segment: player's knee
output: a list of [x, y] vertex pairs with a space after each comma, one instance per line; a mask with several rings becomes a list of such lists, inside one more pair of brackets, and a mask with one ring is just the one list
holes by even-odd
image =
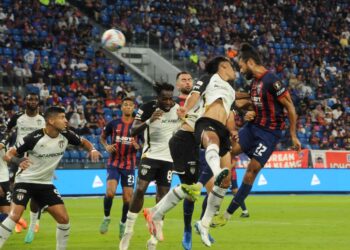
[[69, 222], [69, 218], [68, 214], [66, 214], [59, 216], [57, 219], [57, 223], [62, 224], [68, 224]]
[[106, 195], [107, 198], [114, 198], [114, 194], [115, 195], [113, 191], [114, 190], [107, 190]]
[[16, 223], [18, 223], [19, 219], [20, 221], [21, 215], [21, 214], [11, 211], [9, 217], [10, 219]]

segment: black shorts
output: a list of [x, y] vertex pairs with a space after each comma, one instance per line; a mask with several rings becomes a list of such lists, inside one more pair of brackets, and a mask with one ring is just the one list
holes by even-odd
[[138, 178], [150, 182], [155, 180], [157, 185], [159, 186], [163, 186], [170, 187], [172, 178], [172, 173], [173, 163], [171, 162], [164, 161], [146, 158], [143, 158], [140, 163], [140, 166], [138, 172]]
[[180, 179], [181, 183], [190, 184], [197, 183], [199, 176], [199, 162], [198, 160], [199, 148], [195, 141], [194, 133], [186, 131], [178, 130], [172, 137], [169, 141], [169, 145], [170, 151], [173, 161], [174, 168], [174, 172], [177, 173]]
[[220, 144], [219, 148], [220, 148], [219, 154], [221, 157], [231, 150], [230, 132], [229, 131], [223, 124], [213, 119], [206, 117], [202, 117], [197, 120], [197, 121], [195, 125], [195, 135], [196, 143], [201, 146], [201, 139], [203, 131], [211, 131], [215, 132], [218, 136], [220, 140]]
[[26, 206], [28, 202], [31, 198], [35, 200], [39, 206], [41, 208], [45, 206], [51, 206], [59, 204], [64, 204], [62, 199], [56, 188], [53, 184], [44, 184], [24, 183], [15, 183], [12, 199], [13, 202], [18, 205]]
[[11, 202], [11, 197], [10, 186], [10, 182], [8, 181], [4, 182], [0, 182], [0, 186], [4, 194], [4, 196], [0, 196], [0, 206], [9, 206]]

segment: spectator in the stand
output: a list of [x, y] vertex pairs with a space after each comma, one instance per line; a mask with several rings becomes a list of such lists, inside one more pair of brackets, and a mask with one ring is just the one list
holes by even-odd
[[48, 87], [45, 83], [43, 87], [40, 91], [40, 98], [45, 104], [48, 98], [49, 98], [50, 94]]
[[332, 111], [333, 118], [334, 120], [338, 120], [342, 115], [343, 114], [342, 107], [339, 105], [338, 104], [337, 108]]

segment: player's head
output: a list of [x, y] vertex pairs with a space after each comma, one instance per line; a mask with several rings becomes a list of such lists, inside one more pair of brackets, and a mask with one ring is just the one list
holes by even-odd
[[193, 86], [193, 80], [191, 74], [185, 71], [181, 71], [183, 72], [179, 72], [176, 77], [176, 86], [179, 92], [184, 95], [188, 95], [191, 91]]
[[26, 109], [27, 111], [31, 111], [33, 112], [38, 110], [39, 102], [40, 101], [39, 96], [37, 93], [32, 92], [28, 94], [27, 95], [25, 99], [26, 105]]
[[65, 115], [65, 111], [63, 108], [55, 106], [51, 106], [53, 107], [50, 107], [45, 111], [44, 116], [46, 122], [46, 126], [50, 126], [54, 128], [59, 131], [62, 131], [66, 129], [68, 125], [68, 122]]
[[135, 105], [133, 99], [129, 97], [127, 97], [123, 99], [121, 106], [121, 110], [123, 115], [126, 116], [131, 116], [134, 110]]
[[231, 62], [229, 58], [223, 56], [219, 56], [212, 59], [206, 64], [205, 68], [205, 72], [211, 75], [214, 74], [218, 73], [223, 80], [227, 81], [234, 80], [236, 75], [235, 71]]
[[239, 58], [238, 64], [239, 62], [240, 71], [245, 77], [245, 78], [249, 80], [253, 78], [254, 74], [253, 73], [253, 69], [257, 66], [261, 66], [262, 62], [258, 52], [249, 44], [247, 43], [243, 43], [240, 50], [238, 60]]
[[157, 94], [157, 99], [159, 108], [167, 112], [168, 111], [169, 111], [174, 104], [173, 97], [174, 86], [168, 83], [164, 82], [165, 83], [156, 83], [153, 87], [155, 91]]

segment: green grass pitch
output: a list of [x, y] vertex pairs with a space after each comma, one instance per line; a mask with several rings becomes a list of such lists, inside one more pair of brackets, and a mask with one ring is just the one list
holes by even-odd
[[[211, 249], [227, 250], [232, 249], [246, 250], [259, 249], [295, 249], [299, 250], [306, 249], [322, 249], [333, 250], [350, 249], [350, 196], [298, 196], [250, 196], [246, 202], [251, 215], [248, 219], [239, 217], [240, 212], [234, 215], [230, 222], [224, 227], [211, 230], [212, 236], [216, 239], [216, 243], [212, 245]], [[121, 212], [121, 198], [117, 196], [114, 200], [112, 211], [112, 221], [109, 232], [104, 235], [99, 235], [99, 226], [103, 217], [102, 198], [66, 198], [65, 202], [71, 219], [71, 235], [69, 240], [68, 249], [73, 250], [88, 250], [118, 249], [118, 225]], [[24, 244], [25, 231], [19, 234], [13, 233], [5, 245], [3, 249], [14, 250], [30, 249], [35, 250], [55, 250], [55, 222], [46, 212], [42, 217], [40, 230], [32, 244]], [[182, 250], [181, 242], [183, 228], [182, 211], [182, 203], [165, 217], [164, 230], [165, 241], [159, 244], [157, 250]], [[142, 214], [140, 214], [135, 227], [135, 232], [129, 250], [145, 249], [146, 242], [149, 237]], [[193, 235], [193, 250], [206, 249], [206, 247], [202, 244], [198, 235]], [[202, 200], [196, 205], [194, 218], [198, 218]], [[151, 206], [154, 201], [153, 197], [145, 198], [145, 206]], [[222, 209], [226, 207], [232, 196], [227, 196], [223, 204]], [[28, 219], [28, 211], [24, 217]]]

